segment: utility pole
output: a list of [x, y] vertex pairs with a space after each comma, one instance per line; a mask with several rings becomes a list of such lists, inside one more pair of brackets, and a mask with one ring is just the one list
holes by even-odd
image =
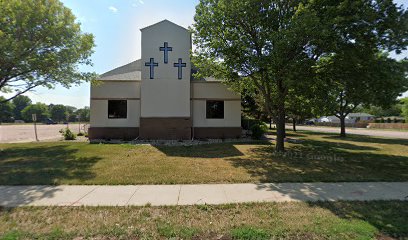
[[36, 124], [37, 118], [36, 114], [32, 114], [32, 119], [34, 123], [34, 127], [35, 137], [36, 141], [39, 141], [37, 133], [37, 129]]
[[80, 115], [77, 115], [78, 123], [78, 125], [79, 123], [78, 128], [79, 126], [78, 131], [79, 129], [78, 133], [82, 132], [81, 131], [80, 117]]

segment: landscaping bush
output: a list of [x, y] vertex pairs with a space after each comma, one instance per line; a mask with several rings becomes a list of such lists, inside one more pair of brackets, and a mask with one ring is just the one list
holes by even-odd
[[64, 138], [64, 140], [75, 140], [76, 138], [76, 134], [75, 134], [68, 128], [64, 128], [66, 129], [62, 129], [58, 132], [60, 132]]
[[251, 135], [253, 139], [261, 139], [261, 138], [267, 130], [268, 129], [266, 125], [263, 123], [259, 123], [261, 124], [256, 124], [251, 127], [250, 129], [252, 133], [252, 135]]
[[255, 125], [259, 125], [264, 124], [264, 122], [260, 120], [256, 119], [242, 118], [241, 121], [241, 125], [242, 129], [247, 130], [251, 130], [251, 128]]
[[84, 136], [84, 133], [82, 132], [80, 132], [76, 135], [79, 136]]

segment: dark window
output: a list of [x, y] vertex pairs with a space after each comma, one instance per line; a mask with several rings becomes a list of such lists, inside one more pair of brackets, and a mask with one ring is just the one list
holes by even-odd
[[209, 119], [223, 119], [224, 117], [224, 101], [208, 100], [207, 99], [206, 106], [206, 118]]
[[108, 100], [108, 118], [127, 118], [127, 100]]

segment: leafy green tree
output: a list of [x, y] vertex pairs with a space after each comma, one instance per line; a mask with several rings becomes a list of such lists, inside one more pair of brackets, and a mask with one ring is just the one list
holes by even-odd
[[75, 22], [75, 17], [70, 10], [57, 0], [0, 0], [0, 53], [1, 57], [0, 64], [0, 92], [12, 92], [13, 96], [2, 101], [8, 101], [36, 87], [40, 86], [51, 88], [58, 84], [68, 88], [72, 85], [95, 79], [95, 73], [81, 72], [78, 67], [80, 64], [87, 65], [92, 65], [90, 57], [93, 52], [94, 38], [92, 34], [82, 33], [79, 23]]
[[398, 96], [402, 93], [408, 90], [408, 80], [406, 76], [407, 68], [406, 62], [399, 62], [383, 54], [373, 54], [368, 51], [356, 50], [355, 49], [350, 52], [342, 53], [337, 53], [325, 58], [322, 58], [319, 63], [319, 72], [322, 73], [323, 77], [329, 81], [327, 101], [331, 106], [329, 108], [335, 116], [339, 118], [341, 127], [340, 136], [346, 136], [345, 123], [345, 119], [349, 113], [353, 112], [357, 106], [363, 104], [367, 105], [371, 104], [384, 107], [388, 107], [395, 103]]
[[75, 122], [76, 120], [76, 116], [75, 112], [77, 111], [77, 108], [72, 106], [65, 106], [67, 111], [68, 117], [68, 121], [71, 122]]
[[[32, 103], [31, 99], [28, 97], [23, 95], [19, 95], [12, 100], [12, 102], [15, 107], [13, 112], [14, 114], [14, 119], [17, 120], [22, 120], [21, 111]], [[5, 100], [4, 98], [3, 101]], [[0, 102], [2, 102], [1, 100]]]
[[302, 97], [303, 96], [293, 96], [295, 97], [288, 98], [287, 105], [287, 114], [292, 120], [292, 125], [293, 131], [296, 131], [296, 125], [299, 121], [304, 120], [307, 118], [311, 118], [313, 115], [313, 109], [314, 105], [310, 99]]
[[402, 116], [402, 103], [396, 103], [398, 104], [393, 104], [392, 106], [385, 108], [378, 106], [376, 106], [372, 105], [368, 107], [364, 107], [360, 106], [355, 109], [355, 112], [363, 112], [368, 113], [377, 117], [392, 116]]
[[403, 103], [402, 108], [402, 115], [405, 119], [406, 122], [408, 122], [408, 97], [406, 97], [400, 100]]
[[193, 40], [196, 46], [193, 58], [194, 64], [200, 69], [199, 73], [202, 77], [211, 76], [222, 79], [234, 89], [240, 92], [244, 90], [259, 93], [263, 107], [269, 116], [276, 116], [277, 130], [276, 151], [284, 151], [285, 123], [286, 112], [285, 103], [289, 89], [301, 79], [308, 82], [310, 78], [304, 78], [304, 73], [309, 73], [317, 57], [314, 46], [314, 40], [319, 39], [316, 35], [321, 34], [319, 21], [314, 12], [305, 8], [301, 1], [259, 0], [201, 0], [196, 8], [193, 27]]
[[13, 119], [13, 113], [14, 105], [10, 102], [2, 102], [5, 98], [1, 96], [0, 97], [0, 123], [3, 122], [11, 122]]
[[80, 121], [85, 122], [89, 122], [90, 120], [90, 108], [86, 106], [87, 107], [81, 108], [83, 109], [79, 109], [74, 113], [77, 115], [79, 115], [80, 119]]
[[37, 103], [27, 106], [24, 110], [23, 108], [22, 114], [23, 120], [25, 120], [27, 122], [32, 122], [32, 114], [36, 114], [37, 116], [37, 122], [41, 122], [46, 120], [50, 116], [47, 105], [43, 103]]
[[388, 57], [387, 53], [393, 51], [399, 53], [407, 47], [408, 22], [408, 12], [390, 0], [381, 0], [369, 1], [361, 0], [349, 1], [315, 0], [309, 6], [317, 11], [326, 34], [324, 35], [326, 44], [318, 46], [324, 53], [319, 59], [316, 69], [320, 78], [327, 82], [327, 107], [329, 114], [334, 114], [340, 119], [341, 125], [340, 135], [345, 137], [345, 117], [359, 105], [374, 105], [386, 107], [391, 105], [401, 93], [407, 90], [406, 67], [406, 61], [399, 62]]
[[59, 104], [55, 105], [53, 105], [50, 109], [50, 115], [53, 120], [59, 122], [65, 121], [67, 119], [68, 113], [66, 107], [66, 106]]

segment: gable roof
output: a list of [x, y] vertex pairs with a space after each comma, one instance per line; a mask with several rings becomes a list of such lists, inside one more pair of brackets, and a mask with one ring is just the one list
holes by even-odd
[[161, 24], [167, 24], [165, 23], [170, 24], [176, 26], [183, 29], [183, 30], [187, 31], [189, 30], [185, 28], [170, 21], [166, 19], [165, 19], [161, 21], [151, 25], [145, 27], [140, 29], [140, 31], [142, 31], [149, 28], [154, 27]]
[[[140, 81], [141, 79], [141, 70], [142, 64], [141, 59], [139, 59], [132, 62], [122, 66], [116, 68], [105, 73], [101, 74], [98, 80], [104, 81], [112, 81], [116, 80], [121, 81], [121, 80], [134, 81]], [[199, 79], [196, 78], [192, 75], [198, 71], [198, 68], [196, 67], [192, 64], [190, 79], [190, 81], [199, 82], [218, 82], [222, 81], [211, 77], [210, 77]]]
[[141, 59], [132, 62], [128, 64], [124, 65], [102, 74], [98, 80], [141, 80]]

